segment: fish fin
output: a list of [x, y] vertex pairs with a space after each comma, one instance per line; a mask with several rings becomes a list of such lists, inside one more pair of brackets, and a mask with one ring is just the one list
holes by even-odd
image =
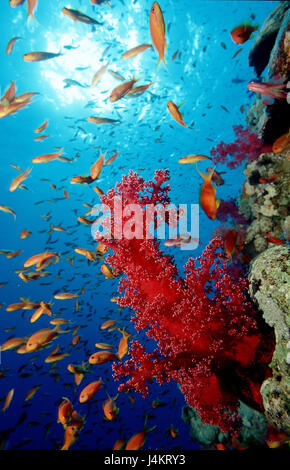
[[166, 68], [167, 68], [167, 66], [164, 56], [165, 55], [161, 56], [159, 55], [158, 61], [157, 64], [157, 70], [159, 65], [159, 64], [161, 61], [162, 60]]
[[199, 174], [203, 179], [206, 182], [210, 182], [212, 178], [213, 172], [214, 174], [215, 167], [211, 169], [211, 171], [207, 173], [203, 173], [199, 171], [197, 164], [196, 163], [196, 168]]
[[220, 202], [219, 198], [217, 201], [216, 199], [216, 209], [218, 209], [220, 205], [221, 200]]

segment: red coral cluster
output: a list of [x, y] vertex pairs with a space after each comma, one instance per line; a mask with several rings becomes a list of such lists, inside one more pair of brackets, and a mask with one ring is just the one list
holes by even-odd
[[245, 161], [252, 161], [257, 159], [261, 152], [263, 147], [263, 143], [254, 132], [250, 132], [248, 128], [244, 129], [241, 125], [233, 126], [236, 138], [234, 142], [228, 144], [222, 141], [214, 148], [211, 149], [210, 154], [213, 158], [214, 163], [226, 164], [228, 168], [233, 169], [241, 165]]
[[[146, 352], [144, 346], [137, 341], [131, 341], [130, 358], [124, 363], [115, 363], [113, 367], [115, 378], [128, 377], [127, 383], [120, 386], [119, 390], [133, 389], [146, 395], [150, 383], [154, 380], [161, 384], [173, 380], [179, 384], [187, 402], [197, 410], [204, 422], [219, 426], [222, 431], [236, 433], [239, 425], [237, 410], [240, 397], [261, 408], [260, 385], [268, 372], [266, 364], [270, 361], [273, 343], [265, 339], [258, 328], [254, 309], [246, 297], [246, 280], [241, 277], [234, 280], [229, 272], [221, 238], [213, 239], [198, 260], [190, 258], [185, 266], [185, 278], [179, 278], [173, 259], [160, 250], [157, 240], [121, 238], [117, 239], [102, 240], [114, 253], [106, 258], [109, 265], [124, 275], [119, 282], [119, 292], [124, 294], [118, 301], [120, 306], [130, 306], [134, 312], [133, 321], [137, 330], [145, 330], [147, 335], [158, 343], [154, 352]], [[155, 181], [146, 182], [133, 171], [117, 185], [117, 191], [113, 189], [102, 197], [102, 202], [111, 208], [111, 223], [115, 222], [113, 197], [121, 197], [123, 210], [128, 203], [138, 203], [145, 216], [144, 204], [168, 204], [168, 185], [161, 187], [169, 179], [167, 170], [155, 172]], [[125, 217], [121, 224], [127, 223], [130, 217]], [[147, 229], [144, 225], [143, 232], [145, 236]]]
[[220, 203], [217, 213], [217, 219], [222, 222], [225, 222], [229, 220], [227, 219], [232, 219], [233, 222], [237, 224], [245, 224], [246, 220], [244, 216], [239, 212], [239, 208], [236, 203], [233, 197], [228, 200], [221, 200]]

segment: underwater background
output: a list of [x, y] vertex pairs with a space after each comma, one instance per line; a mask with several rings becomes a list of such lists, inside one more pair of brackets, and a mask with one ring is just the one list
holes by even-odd
[[[59, 336], [48, 348], [29, 354], [17, 354], [15, 350], [1, 351], [0, 398], [4, 400], [10, 389], [15, 389], [11, 405], [0, 416], [0, 449], [46, 450], [62, 448], [64, 429], [57, 421], [57, 410], [63, 396], [68, 397], [78, 412], [85, 417], [85, 425], [72, 449], [111, 449], [118, 439], [128, 439], [143, 428], [146, 414], [149, 427], [157, 426], [147, 435], [144, 449], [200, 449], [200, 444], [190, 438], [189, 429], [180, 416], [186, 400], [174, 382], [160, 386], [152, 382], [147, 398], [135, 393], [120, 393], [116, 402], [119, 412], [115, 422], [104, 421], [102, 404], [109, 396], [116, 396], [119, 383], [112, 376], [111, 362], [92, 367], [79, 386], [75, 386], [73, 374], [67, 370], [68, 363], [81, 364], [95, 351], [95, 343], [102, 342], [118, 346], [121, 332], [100, 330], [100, 324], [112, 318], [142, 343], [149, 341], [143, 333], [137, 334], [130, 320], [131, 312], [110, 301], [117, 293], [118, 279], [105, 279], [100, 268], [102, 261], [89, 261], [75, 252], [75, 248], [96, 249], [90, 227], [76, 220], [88, 210], [83, 204], [99, 204], [99, 198], [89, 185], [69, 184], [73, 176], [87, 174], [101, 152], [111, 156], [118, 150], [117, 160], [102, 170], [96, 185], [106, 192], [132, 170], [137, 171], [145, 180], [152, 179], [155, 170], [168, 168], [170, 172], [171, 202], [177, 204], [198, 204], [201, 180], [194, 165], [179, 165], [178, 158], [193, 153], [207, 155], [220, 141], [231, 142], [235, 139], [232, 125], [246, 125], [241, 107], [248, 107], [254, 99], [246, 84], [255, 76], [248, 64], [248, 54], [253, 40], [242, 43], [242, 52], [233, 58], [240, 46], [233, 42], [229, 31], [249, 19], [260, 26], [279, 1], [160, 1], [166, 27], [167, 52], [165, 56], [167, 67], [161, 62], [157, 68], [157, 51], [150, 49], [130, 60], [121, 60], [124, 51], [143, 43], [150, 43], [149, 16], [152, 3], [146, 0], [113, 0], [94, 6], [87, 0], [39, 0], [34, 19], [27, 20], [27, 4], [11, 9], [8, 0], [1, 2], [0, 24], [1, 97], [13, 79], [18, 93], [38, 92], [28, 107], [0, 120], [1, 150], [1, 205], [14, 209], [16, 218], [1, 211], [1, 276], [0, 345], [12, 337], [25, 337], [42, 328], [49, 327], [50, 318], [44, 315], [34, 324], [30, 323], [31, 310], [6, 311], [6, 307], [22, 297], [37, 302], [53, 302], [52, 310], [71, 322], [61, 327], [71, 332]], [[120, 82], [107, 71], [94, 89], [89, 86], [95, 73], [105, 63], [128, 80], [135, 76], [141, 84], [153, 82], [152, 86], [140, 96], [111, 103], [108, 98], [111, 91]], [[48, 266], [49, 276], [23, 283], [17, 272], [29, 257], [47, 250], [60, 254], [59, 263]], [[199, 215], [199, 247], [192, 252], [162, 247], [166, 253], [173, 255], [180, 273], [189, 256], [199, 256], [211, 238], [212, 233], [221, 223], [217, 220], [210, 220], [201, 209]], [[218, 197], [224, 200], [238, 197], [244, 179], [242, 167], [232, 170], [219, 163], [218, 172], [224, 171], [224, 184], [218, 187]], [[102, 23], [94, 26], [72, 21], [60, 12], [63, 7], [78, 9]], [[103, 385], [91, 402], [80, 404], [77, 399], [83, 386], [102, 377]], [[34, 166], [31, 161], [36, 156], [54, 152], [54, 147], [63, 147], [63, 156], [74, 161], [55, 161]], [[53, 59], [32, 63], [23, 61], [23, 55], [31, 51], [48, 51], [63, 54]], [[10, 193], [9, 184], [18, 174], [11, 164], [23, 169], [32, 168], [23, 188]], [[196, 131], [180, 125], [171, 118], [166, 106], [168, 99], [180, 105], [185, 122]], [[43, 361], [57, 344], [68, 355], [54, 365]], [[79, 292], [84, 285], [84, 292], [78, 297], [79, 307], [75, 309], [75, 300], [54, 300], [55, 292]], [[93, 115], [119, 120], [117, 125], [96, 125], [86, 120]], [[49, 119], [45, 140], [36, 143], [34, 130]], [[9, 56], [5, 52], [8, 41], [15, 36], [20, 37]], [[71, 330], [79, 325], [80, 342], [73, 347]], [[26, 394], [35, 386], [39, 387], [32, 399], [25, 402]], [[6, 259], [5, 251], [22, 250], [18, 256]], [[28, 238], [20, 239], [21, 230], [32, 231]], [[209, 162], [199, 162], [200, 171], [206, 171]], [[172, 426], [179, 431], [174, 439], [168, 430]], [[51, 224], [64, 228], [66, 232], [51, 230]], [[79, 82], [66, 86], [66, 78]], [[158, 407], [151, 406], [154, 400], [160, 402]]]

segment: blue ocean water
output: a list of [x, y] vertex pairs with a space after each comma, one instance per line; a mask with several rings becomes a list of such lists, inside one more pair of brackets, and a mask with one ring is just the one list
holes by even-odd
[[[82, 203], [94, 205], [100, 200], [89, 185], [70, 185], [72, 176], [87, 174], [100, 153], [107, 152], [108, 157], [119, 151], [117, 159], [103, 170], [97, 184], [105, 193], [133, 168], [145, 179], [152, 179], [155, 169], [170, 168], [171, 201], [176, 204], [197, 204], [201, 179], [193, 165], [180, 165], [177, 159], [191, 153], [208, 154], [221, 140], [228, 142], [234, 141], [233, 125], [246, 124], [240, 106], [247, 106], [253, 101], [246, 84], [255, 77], [248, 65], [248, 53], [253, 40], [243, 43], [241, 54], [233, 58], [239, 46], [232, 41], [230, 33], [234, 26], [251, 18], [260, 25], [278, 3], [274, 1], [233, 1], [163, 0], [159, 1], [164, 16], [168, 49], [166, 56], [167, 68], [161, 63], [157, 69], [157, 52], [150, 49], [130, 60], [121, 60], [122, 52], [143, 43], [150, 43], [149, 14], [153, 2], [146, 0], [113, 0], [95, 7], [87, 0], [39, 0], [34, 20], [27, 21], [27, 7], [25, 3], [17, 8], [10, 8], [8, 0], [2, 2], [0, 24], [1, 97], [13, 79], [18, 93], [38, 92], [28, 107], [0, 120], [0, 131], [2, 146], [0, 204], [12, 208], [16, 214], [16, 222], [12, 215], [1, 212], [1, 250], [22, 250], [19, 256], [11, 259], [1, 256], [1, 282], [7, 282], [1, 289], [0, 344], [12, 337], [22, 337], [49, 326], [49, 318], [45, 315], [34, 324], [29, 323], [32, 310], [7, 312], [6, 307], [24, 297], [36, 301], [53, 301], [52, 312], [61, 312], [61, 317], [71, 321], [70, 328], [80, 324], [81, 340], [77, 346], [71, 346], [71, 333], [61, 335], [47, 348], [35, 354], [18, 354], [14, 351], [2, 351], [1, 358], [0, 398], [4, 398], [12, 387], [15, 391], [10, 407], [0, 416], [1, 446], [5, 449], [58, 449], [62, 446], [64, 430], [57, 420], [57, 407], [62, 397], [69, 397], [77, 411], [85, 417], [85, 425], [73, 449], [111, 449], [118, 438], [128, 439], [143, 428], [146, 413], [149, 427], [156, 425], [156, 429], [148, 434], [144, 449], [198, 449], [200, 445], [190, 439], [188, 428], [180, 418], [185, 401], [175, 382], [163, 385], [152, 384], [149, 395], [145, 399], [133, 392], [134, 404], [130, 402], [127, 395], [121, 393], [116, 401], [120, 411], [115, 422], [106, 422], [103, 417], [102, 403], [108, 396], [116, 396], [118, 384], [112, 377], [111, 363], [93, 367], [80, 386], [76, 387], [71, 373], [66, 369], [69, 363], [83, 363], [94, 351], [96, 342], [107, 342], [117, 345], [121, 336], [118, 331], [104, 333], [98, 327], [108, 318], [115, 319], [143, 343], [146, 336], [137, 334], [129, 320], [131, 315], [129, 311], [121, 311], [109, 300], [117, 294], [118, 279], [106, 280], [100, 271], [101, 261], [90, 262], [73, 251], [77, 247], [95, 248], [89, 226], [81, 224], [76, 219], [88, 210]], [[95, 88], [73, 85], [65, 88], [65, 79], [75, 80], [83, 85], [90, 85], [93, 75], [105, 63], [109, 63], [108, 68], [129, 79], [134, 75], [141, 84], [153, 82], [149, 90], [138, 98], [125, 98], [115, 103], [108, 100], [111, 90], [120, 83], [107, 72]], [[45, 251], [58, 251], [61, 261], [48, 267], [49, 276], [25, 283], [15, 273], [31, 255]], [[201, 244], [192, 252], [169, 248], [163, 250], [174, 256], [180, 272], [188, 257], [200, 255], [219, 222], [211, 220], [200, 210], [199, 227]], [[238, 196], [243, 180], [242, 169], [230, 170], [220, 165], [218, 171], [226, 171], [224, 185], [218, 188], [218, 195], [222, 200]], [[101, 376], [105, 384], [92, 401], [81, 405], [77, 399], [83, 386]], [[94, 27], [79, 22], [75, 23], [60, 12], [64, 6], [77, 9], [103, 23]], [[53, 147], [63, 147], [65, 156], [74, 162], [56, 161], [37, 165], [30, 162], [34, 157], [55, 151]], [[18, 173], [10, 164], [32, 169], [24, 188], [10, 193], [9, 186]], [[31, 63], [23, 62], [22, 55], [32, 51], [62, 52], [61, 56], [47, 61]], [[182, 105], [181, 109], [185, 122], [198, 130], [193, 131], [177, 124], [167, 111], [167, 100]], [[79, 311], [75, 312], [74, 300], [59, 301], [52, 297], [58, 291], [79, 292], [83, 285], [86, 289], [79, 299]], [[44, 360], [57, 344], [70, 355], [54, 365], [45, 364]], [[87, 117], [93, 115], [121, 120], [119, 126], [97, 125], [87, 122]], [[35, 142], [35, 130], [46, 118], [50, 122], [45, 132], [50, 137], [41, 142]], [[15, 36], [20, 36], [10, 56], [4, 52], [8, 41]], [[32, 400], [24, 402], [27, 392], [36, 385], [41, 385]], [[176, 440], [165, 433], [172, 424], [179, 432]], [[67, 232], [49, 231], [51, 223], [65, 228]], [[20, 239], [20, 232], [26, 228], [33, 233], [26, 239]], [[160, 400], [165, 406], [153, 409], [152, 400]], [[199, 168], [204, 172], [208, 166], [207, 162], [199, 162]], [[70, 198], [63, 197], [63, 190], [68, 191]], [[178, 51], [175, 61], [171, 56]]]

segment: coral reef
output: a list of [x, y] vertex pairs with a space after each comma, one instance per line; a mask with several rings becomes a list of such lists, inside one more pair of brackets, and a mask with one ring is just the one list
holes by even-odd
[[272, 369], [273, 375], [264, 382], [261, 389], [266, 416], [270, 423], [278, 429], [290, 434], [290, 408], [289, 404], [290, 388], [290, 381], [289, 377], [290, 367], [290, 333], [289, 329], [290, 325], [290, 295], [289, 291], [290, 277], [290, 258], [289, 247], [285, 246], [276, 246], [266, 250], [255, 259], [252, 265], [249, 280], [250, 284], [249, 289], [253, 299], [255, 299], [259, 307], [263, 312], [263, 316], [265, 320], [270, 326], [274, 327], [276, 340], [276, 348], [270, 365]]
[[270, 60], [271, 53], [276, 43], [280, 44], [280, 39], [276, 40], [279, 34], [279, 30], [285, 30], [280, 26], [285, 21], [287, 12], [290, 8], [290, 1], [284, 1], [279, 3], [275, 9], [269, 14], [264, 23], [257, 38], [254, 42], [249, 54], [249, 65], [254, 67], [256, 75], [260, 76]]
[[251, 217], [251, 222], [247, 229], [247, 233], [245, 241], [248, 253], [255, 256], [270, 246], [272, 246], [271, 241], [267, 241], [267, 238], [272, 237], [280, 238], [285, 230], [284, 226], [286, 217], [289, 215], [289, 189], [290, 161], [285, 158], [286, 153], [282, 154], [267, 153], [260, 155], [257, 161], [248, 163], [245, 168], [244, 173], [247, 177], [244, 187], [245, 194], [241, 194], [239, 201], [240, 211], [248, 221]]
[[[239, 416], [241, 420], [241, 428], [238, 436], [238, 440], [241, 445], [245, 447], [264, 446], [267, 435], [267, 421], [263, 414], [249, 407], [243, 403], [240, 403], [239, 412]], [[203, 423], [197, 411], [187, 406], [182, 409], [182, 418], [187, 425], [190, 426], [190, 435], [193, 440], [197, 440], [204, 448], [213, 448], [213, 444], [220, 443], [227, 444], [227, 443], [231, 444], [230, 437], [227, 433], [222, 433], [218, 427]]]
[[241, 125], [238, 126], [233, 126], [233, 128], [236, 138], [234, 142], [227, 144], [222, 141], [214, 148], [211, 149], [210, 154], [213, 158], [215, 166], [217, 163], [226, 164], [228, 168], [233, 169], [243, 164], [245, 160], [250, 161], [256, 160], [262, 150], [263, 142], [259, 139], [255, 133], [251, 132], [246, 128], [245, 130]]
[[[290, 19], [290, 1], [285, 1], [280, 3], [265, 21], [258, 37], [254, 43], [249, 54], [249, 65], [254, 67], [255, 72], [259, 77], [266, 68], [265, 82], [273, 81], [275, 77], [280, 77], [281, 82], [287, 84], [290, 80], [290, 57], [289, 53], [290, 43], [290, 33], [289, 29]], [[256, 103], [255, 101], [248, 112], [246, 120], [252, 130], [258, 133], [259, 137], [262, 138], [265, 145], [271, 145], [275, 140], [288, 131], [290, 123], [289, 103], [285, 100], [275, 100], [273, 104], [266, 105], [262, 106], [263, 102], [259, 97]]]
[[[110, 210], [111, 215], [107, 218], [106, 225], [116, 225], [121, 233], [130, 223], [134, 233], [139, 232], [138, 237], [120, 236], [107, 239], [98, 234], [97, 238], [113, 251], [113, 255], [107, 257], [107, 261], [113, 270], [124, 275], [119, 284], [119, 292], [125, 295], [117, 300], [120, 307], [130, 306], [136, 315], [132, 319], [138, 331], [144, 330], [148, 337], [156, 340], [157, 348], [152, 352], [146, 353], [144, 346], [137, 341], [131, 341], [130, 358], [124, 363], [115, 363], [113, 367], [116, 379], [128, 377], [127, 383], [120, 386], [119, 390], [135, 389], [145, 395], [153, 378], [159, 383], [172, 380], [178, 382], [188, 404], [196, 409], [204, 422], [220, 426], [221, 431], [237, 434], [240, 423], [237, 413], [240, 399], [261, 411], [262, 402], [259, 390], [263, 380], [269, 376], [268, 364], [272, 358], [274, 337], [265, 323], [261, 323], [246, 295], [247, 282], [240, 274], [235, 279], [228, 265], [228, 258], [223, 249], [223, 239], [217, 238], [213, 239], [197, 260], [190, 258], [185, 266], [186, 278], [179, 278], [173, 259], [160, 251], [158, 242], [147, 235], [148, 225], [140, 223], [145, 220], [145, 206], [149, 204], [169, 204], [168, 170], [155, 172], [155, 181], [147, 182], [131, 171], [128, 177], [124, 176], [122, 182], [117, 184], [117, 190], [112, 189], [100, 199]], [[126, 210], [127, 204], [136, 204], [140, 215], [138, 227]], [[115, 210], [116, 197], [121, 205], [123, 216], [121, 220]], [[150, 222], [157, 228], [158, 219], [155, 213]]]

